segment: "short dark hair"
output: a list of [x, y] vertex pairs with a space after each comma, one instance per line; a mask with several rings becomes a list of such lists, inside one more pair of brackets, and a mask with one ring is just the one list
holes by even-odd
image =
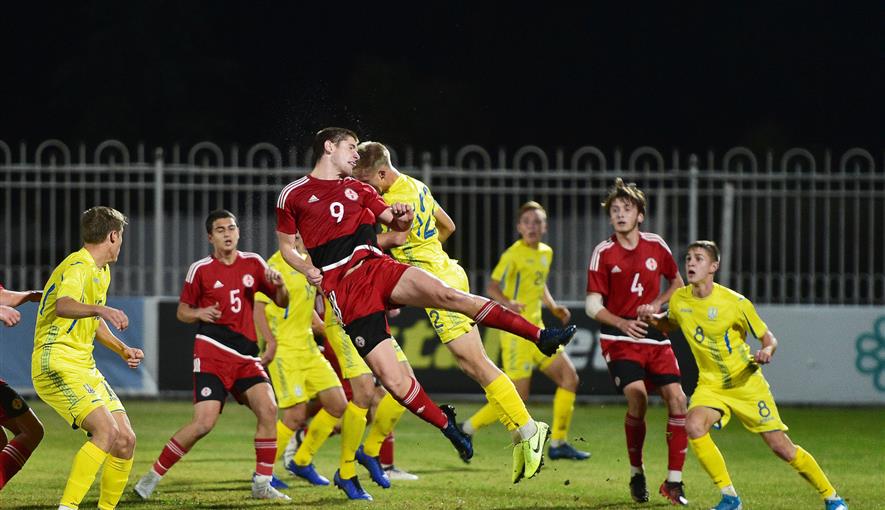
[[110, 232], [121, 231], [128, 224], [128, 220], [124, 214], [110, 207], [102, 206], [97, 206], [86, 210], [81, 214], [80, 223], [80, 230], [81, 238], [84, 244], [97, 244], [103, 242]]
[[696, 240], [688, 245], [686, 251], [689, 251], [694, 248], [702, 249], [708, 253], [716, 262], [720, 262], [720, 251], [717, 245], [714, 241], [706, 240]]
[[342, 140], [348, 137], [352, 137], [356, 141], [358, 141], [358, 137], [355, 132], [347, 128], [333, 127], [327, 127], [317, 132], [315, 136], [312, 149], [313, 151], [313, 164], [315, 165], [323, 155], [325, 150], [324, 145], [326, 141], [330, 141], [337, 145]]
[[614, 200], [619, 198], [626, 201], [632, 202], [637, 208], [641, 214], [645, 214], [646, 206], [646, 198], [644, 192], [638, 188], [635, 183], [625, 184], [622, 178], [618, 177], [615, 181], [614, 186], [610, 191], [602, 205], [605, 211], [608, 213]]
[[214, 222], [219, 219], [228, 218], [232, 219], [234, 223], [238, 225], [236, 216], [231, 212], [227, 210], [223, 209], [218, 209], [209, 213], [206, 219], [205, 224], [207, 234], [211, 234]]

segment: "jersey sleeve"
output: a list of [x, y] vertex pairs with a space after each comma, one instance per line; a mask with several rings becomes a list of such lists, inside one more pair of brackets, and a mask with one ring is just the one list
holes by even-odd
[[675, 278], [679, 270], [676, 261], [668, 247], [665, 250], [662, 246], [661, 253], [661, 258], [662, 262], [661, 267], [661, 273], [667, 280], [671, 280]]
[[56, 292], [56, 300], [66, 296], [79, 302], [81, 300], [87, 279], [87, 266], [81, 262], [69, 265], [63, 272]]
[[390, 207], [381, 197], [375, 189], [370, 185], [361, 182], [357, 182], [361, 189], [358, 189], [361, 199], [361, 204], [368, 209], [377, 217]]
[[760, 339], [768, 331], [768, 327], [764, 321], [759, 316], [754, 306], [750, 300], [742, 297], [736, 302], [741, 315], [740, 320], [745, 330], [750, 332], [755, 338]]
[[286, 234], [293, 235], [298, 232], [297, 213], [294, 207], [293, 200], [293, 192], [286, 193], [284, 189], [278, 200], [276, 209], [277, 225], [277, 231]]
[[511, 250], [507, 249], [502, 255], [496, 266], [494, 268], [492, 272], [491, 279], [500, 282], [504, 280], [511, 269], [512, 263], [512, 259]]
[[275, 296], [277, 287], [274, 283], [267, 279], [266, 272], [268, 265], [260, 255], [256, 255], [254, 262], [255, 266], [253, 270], [255, 271], [256, 280], [258, 284], [256, 291], [263, 293], [267, 296]]
[[608, 276], [606, 267], [602, 260], [602, 255], [595, 253], [591, 256], [591, 260], [588, 267], [587, 278], [587, 294], [594, 293], [599, 293], [604, 297], [608, 297], [609, 291]]
[[188, 281], [187, 277], [182, 288], [179, 301], [194, 307], [199, 307], [200, 299], [202, 295], [202, 290], [199, 283], [199, 269], [197, 269]]

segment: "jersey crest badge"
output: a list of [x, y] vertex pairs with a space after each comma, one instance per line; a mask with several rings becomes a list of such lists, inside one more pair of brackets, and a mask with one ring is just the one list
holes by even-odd
[[357, 192], [350, 188], [346, 188], [344, 192], [345, 196], [349, 199], [355, 202], [358, 198]]
[[616, 264], [611, 271], [611, 273], [618, 273], [622, 272], [622, 271]]
[[254, 279], [252, 275], [251, 274], [247, 274], [243, 276], [242, 281], [243, 285], [248, 288], [252, 288], [254, 284]]
[[541, 256], [540, 258], [540, 262], [542, 266], [546, 266], [548, 264], [548, 260], [546, 256]]
[[315, 196], [317, 195], [311, 195], [311, 196], [308, 201], [308, 203], [312, 203], [317, 202], [319, 201], [318, 197]]
[[219, 281], [221, 280], [216, 280], [216, 281], [213, 286], [213, 290], [214, 289], [220, 288], [224, 286], [222, 282]]
[[658, 267], [657, 263], [655, 259], [651, 257], [650, 256], [647, 260], [646, 258], [645, 264], [646, 268], [651, 271], [655, 271]]
[[707, 312], [707, 315], [710, 320], [715, 320], [718, 315], [718, 309], [715, 307], [710, 307]]

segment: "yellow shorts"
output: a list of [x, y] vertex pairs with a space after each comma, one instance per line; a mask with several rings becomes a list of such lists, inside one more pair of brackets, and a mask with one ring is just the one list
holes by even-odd
[[724, 428], [728, 423], [732, 414], [738, 417], [747, 430], [757, 433], [779, 430], [785, 431], [789, 428], [781, 421], [779, 413], [767, 382], [760, 371], [749, 377], [744, 385], [730, 389], [712, 388], [708, 386], [698, 386], [691, 398], [689, 410], [698, 407], [708, 407], [716, 409], [724, 413], [719, 423], [719, 428]]
[[[350, 338], [345, 332], [343, 328], [336, 322], [332, 323], [328, 320], [325, 325], [325, 329], [326, 337], [334, 352], [339, 364], [344, 379], [350, 379], [367, 374], [372, 374], [371, 370], [357, 351]], [[406, 357], [396, 340], [392, 339], [394, 348], [397, 354], [398, 362], [407, 361]]]
[[535, 368], [542, 370], [546, 369], [563, 349], [562, 345], [554, 355], [549, 357], [540, 352], [535, 344], [519, 336], [504, 332], [499, 332], [500, 338], [502, 361], [502, 369], [510, 379], [515, 380], [529, 378]]
[[[427, 308], [426, 311], [432, 325], [441, 341], [447, 343], [471, 331], [474, 326], [472, 319], [464, 315], [447, 310]], [[443, 265], [436, 267], [427, 267], [422, 265], [421, 267], [441, 280], [451, 287], [469, 293], [469, 281], [465, 271], [456, 261], [449, 259]]]
[[126, 411], [115, 393], [97, 368], [68, 363], [50, 358], [43, 360], [43, 371], [40, 364], [32, 365], [33, 383], [37, 395], [75, 429], [80, 427], [84, 419], [97, 408], [104, 406], [112, 413]]
[[291, 353], [282, 353], [278, 351], [273, 360], [267, 368], [272, 382], [279, 408], [284, 409], [306, 402], [313, 398], [320, 392], [330, 388], [341, 387], [341, 383], [330, 363], [319, 352]]

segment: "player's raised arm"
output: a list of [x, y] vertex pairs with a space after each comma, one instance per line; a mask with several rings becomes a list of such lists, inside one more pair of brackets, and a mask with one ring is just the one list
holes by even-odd
[[396, 203], [386, 209], [378, 216], [378, 220], [392, 229], [398, 231], [410, 231], [414, 217], [414, 209], [410, 204]]
[[452, 219], [444, 210], [444, 209], [437, 204], [437, 207], [433, 210], [433, 215], [436, 221], [436, 226], [440, 243], [444, 243], [456, 230], [456, 225]]
[[309, 283], [320, 288], [323, 278], [321, 271], [313, 265], [310, 259], [302, 259], [296, 250], [296, 234], [287, 234], [277, 230], [279, 249], [284, 260], [292, 267], [307, 277]]
[[124, 330], [128, 327], [129, 319], [123, 311], [103, 305], [90, 305], [82, 303], [68, 296], [63, 296], [56, 301], [56, 316], [68, 319], [78, 319], [90, 317], [100, 317], [112, 325], [119, 330]]

